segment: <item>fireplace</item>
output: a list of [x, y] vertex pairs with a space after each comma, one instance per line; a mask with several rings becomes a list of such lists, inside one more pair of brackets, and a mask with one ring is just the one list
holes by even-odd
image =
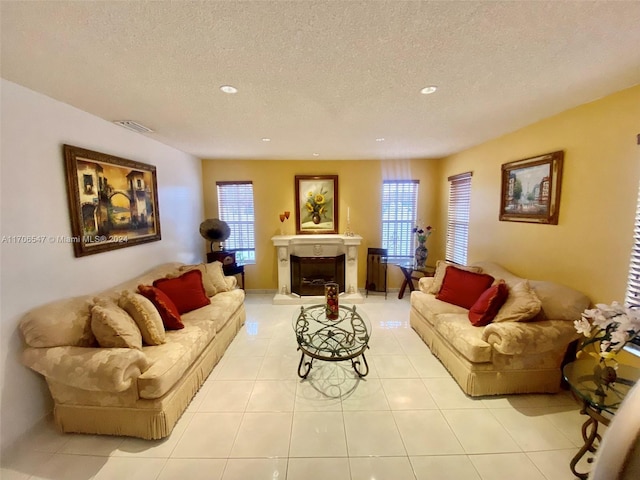
[[[358, 250], [363, 238], [358, 235], [330, 234], [314, 234], [312, 235], [279, 235], [272, 238], [276, 251], [278, 287], [273, 300], [274, 304], [298, 304], [317, 303], [324, 300], [324, 283], [330, 279], [340, 284], [340, 300], [346, 304], [364, 303], [364, 296], [358, 289], [358, 269], [359, 257]], [[293, 278], [296, 274], [300, 277], [307, 279], [303, 289], [301, 285], [295, 286], [299, 281]], [[315, 273], [307, 274], [306, 269], [312, 267], [321, 271]], [[308, 287], [314, 287], [312, 294], [306, 289], [308, 281]], [[294, 260], [298, 262], [300, 266], [294, 266]]]
[[333, 282], [338, 283], [339, 287], [339, 292], [345, 292], [345, 254], [333, 257], [302, 257], [294, 255], [290, 255], [291, 273], [291, 289], [292, 293], [302, 296], [324, 295], [324, 283]]

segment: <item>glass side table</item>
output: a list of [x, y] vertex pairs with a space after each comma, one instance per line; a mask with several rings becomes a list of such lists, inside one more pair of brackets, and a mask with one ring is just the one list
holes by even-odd
[[[306, 379], [312, 367], [314, 359], [326, 361], [341, 361], [350, 360], [355, 371], [360, 378], [368, 375], [369, 369], [365, 355], [365, 350], [369, 348], [368, 343], [370, 338], [371, 326], [364, 312], [356, 310], [355, 306], [339, 304], [339, 315], [337, 319], [327, 319], [325, 311], [325, 304], [302, 307], [293, 316], [293, 328], [295, 332], [298, 348], [302, 353], [298, 368], [298, 374], [302, 379]], [[305, 362], [305, 357], [309, 357], [309, 360]]]
[[[563, 376], [568, 383], [574, 396], [582, 405], [580, 413], [588, 417], [582, 427], [582, 436], [585, 443], [570, 462], [570, 468], [573, 474], [582, 479], [587, 479], [589, 473], [580, 473], [576, 471], [576, 466], [580, 459], [588, 452], [594, 453], [597, 449], [595, 443], [601, 441], [601, 437], [598, 433], [598, 424], [608, 425], [627, 393], [640, 377], [640, 369], [619, 363], [616, 373], [617, 377], [615, 382], [607, 383], [601, 379], [598, 362], [591, 358], [571, 362], [563, 367]], [[589, 463], [593, 459], [588, 459]]]
[[[415, 289], [413, 281], [425, 276], [432, 277], [435, 275], [435, 267], [428, 266], [420, 267], [416, 267], [414, 262], [405, 262], [396, 264], [402, 271], [404, 278], [398, 294], [398, 299], [402, 299], [406, 288], [409, 287], [409, 291], [413, 292]], [[419, 273], [421, 276], [414, 276], [414, 273]]]

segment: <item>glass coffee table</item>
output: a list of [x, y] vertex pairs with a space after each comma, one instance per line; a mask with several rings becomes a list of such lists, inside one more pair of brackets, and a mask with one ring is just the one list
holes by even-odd
[[315, 359], [332, 362], [350, 360], [356, 373], [360, 377], [366, 376], [369, 370], [364, 351], [369, 348], [368, 343], [370, 338], [371, 326], [364, 312], [356, 310], [356, 306], [346, 305], [339, 305], [339, 317], [335, 320], [327, 319], [325, 312], [325, 304], [306, 307], [302, 307], [294, 314], [293, 325], [301, 357], [298, 367], [298, 374], [302, 379], [306, 379], [311, 369]]

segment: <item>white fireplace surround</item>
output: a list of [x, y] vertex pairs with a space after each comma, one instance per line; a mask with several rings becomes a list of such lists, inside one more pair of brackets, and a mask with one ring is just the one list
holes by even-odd
[[273, 300], [273, 304], [286, 304], [321, 303], [325, 298], [318, 296], [301, 296], [291, 293], [291, 267], [290, 256], [295, 255], [301, 257], [334, 257], [345, 253], [345, 292], [340, 295], [340, 301], [352, 304], [364, 303], [364, 297], [358, 290], [357, 284], [358, 274], [358, 250], [363, 238], [358, 235], [349, 236], [338, 234], [323, 234], [321, 235], [281, 235], [272, 237], [272, 241], [276, 249], [278, 268], [278, 289]]

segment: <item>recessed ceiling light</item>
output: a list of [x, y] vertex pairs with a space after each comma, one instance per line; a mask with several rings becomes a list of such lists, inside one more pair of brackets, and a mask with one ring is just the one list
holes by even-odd
[[222, 85], [221, 87], [220, 85], [220, 90], [225, 93], [232, 94], [234, 94], [238, 92], [238, 89], [230, 85]]
[[261, 139], [263, 140], [261, 141], [266, 142], [270, 142], [271, 140], [271, 139], [266, 137]]
[[385, 138], [381, 137], [380, 138], [376, 138], [376, 142], [381, 142], [385, 141]]
[[437, 89], [439, 87], [435, 86], [429, 86], [422, 88], [420, 91], [420, 93], [426, 95], [434, 93]]
[[319, 153], [314, 153], [312, 154], [314, 157], [318, 157], [319, 155]]

